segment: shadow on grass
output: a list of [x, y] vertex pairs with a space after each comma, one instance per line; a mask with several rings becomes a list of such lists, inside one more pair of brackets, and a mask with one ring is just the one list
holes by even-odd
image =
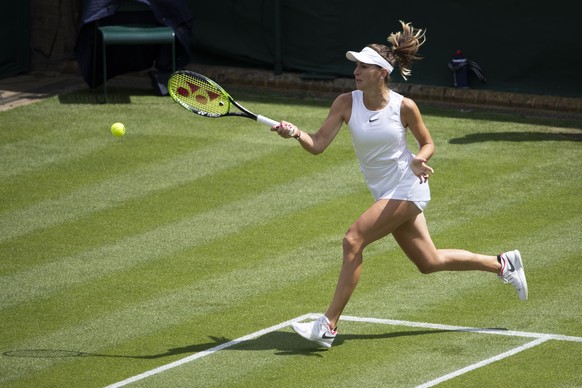
[[462, 137], [454, 138], [449, 140], [449, 144], [468, 144], [494, 141], [517, 142], [553, 141], [571, 141], [578, 142], [582, 141], [582, 133], [552, 132], [545, 133], [541, 132], [486, 132], [482, 133], [474, 133], [466, 135]]
[[[236, 342], [227, 347], [215, 349], [214, 348], [232, 341], [223, 337], [210, 337], [210, 342], [168, 349], [167, 351], [156, 354], [146, 355], [121, 355], [92, 353], [75, 350], [53, 349], [26, 349], [3, 352], [2, 356], [26, 358], [56, 358], [89, 357], [123, 358], [136, 359], [156, 359], [181, 355], [190, 355], [205, 351], [274, 351], [273, 354], [281, 356], [300, 355], [322, 357], [326, 350], [314, 343], [306, 340], [291, 332], [276, 331], [251, 340]], [[341, 346], [346, 342], [352, 341], [389, 339], [403, 337], [455, 332], [450, 330], [416, 330], [414, 331], [404, 331], [374, 334], [343, 334], [338, 336], [333, 344], [334, 348]]]
[[96, 357], [119, 358], [148, 359], [154, 359], [168, 357], [183, 354], [192, 354], [208, 350], [219, 345], [229, 342], [228, 338], [209, 337], [212, 341], [207, 343], [190, 345], [188, 346], [168, 349], [167, 351], [158, 354], [146, 355], [125, 355], [105, 354], [86, 352], [77, 350], [57, 349], [24, 349], [7, 351], [1, 354], [4, 356], [19, 358], [60, 358], [83, 357]]
[[131, 104], [131, 97], [140, 96], [148, 96], [161, 97], [154, 94], [152, 91], [140, 88], [112, 88], [108, 90], [107, 103], [102, 91], [98, 89], [87, 89], [58, 95], [59, 103], [64, 104], [102, 105], [105, 104]]

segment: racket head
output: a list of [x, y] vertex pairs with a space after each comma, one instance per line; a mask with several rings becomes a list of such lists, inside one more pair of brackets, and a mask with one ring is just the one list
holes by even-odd
[[220, 85], [203, 75], [190, 71], [184, 70], [180, 70], [173, 73], [168, 80], [168, 91], [173, 100], [185, 108], [197, 114], [208, 117], [221, 117], [229, 114], [231, 107], [232, 98]]

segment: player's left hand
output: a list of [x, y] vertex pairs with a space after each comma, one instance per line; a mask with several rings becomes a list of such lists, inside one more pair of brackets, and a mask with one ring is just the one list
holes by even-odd
[[434, 169], [426, 164], [427, 160], [422, 158], [415, 158], [411, 161], [411, 168], [414, 174], [420, 179], [420, 184], [424, 183], [428, 181], [430, 175], [434, 174]]

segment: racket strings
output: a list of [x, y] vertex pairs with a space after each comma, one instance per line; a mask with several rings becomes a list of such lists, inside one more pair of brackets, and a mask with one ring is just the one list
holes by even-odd
[[198, 78], [188, 74], [178, 73], [174, 73], [168, 82], [168, 90], [173, 99], [187, 108], [204, 114], [211, 117], [217, 117], [228, 114], [230, 108], [230, 102], [226, 93], [222, 88], [209, 82], [205, 79]]

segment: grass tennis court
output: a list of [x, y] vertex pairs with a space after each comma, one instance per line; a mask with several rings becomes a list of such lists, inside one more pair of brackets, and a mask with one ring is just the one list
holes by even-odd
[[[502, 285], [494, 275], [482, 273], [440, 273], [422, 276], [389, 237], [372, 245], [365, 253], [363, 277], [347, 308], [333, 347], [325, 352], [293, 333], [288, 324], [309, 314], [321, 313], [331, 298], [341, 261], [341, 240], [347, 227], [372, 201], [360, 174], [347, 130], [343, 130], [330, 148], [317, 158], [305, 153], [293, 139], [285, 141], [251, 120], [233, 118], [207, 119], [190, 114], [167, 98], [144, 95], [138, 90], [116, 90], [123, 104], [95, 105], [84, 91], [0, 112], [0, 386], [100, 387], [111, 385], [163, 368], [168, 370], [134, 381], [132, 386], [418, 386], [443, 380], [440, 386], [582, 386], [582, 238], [582, 146], [582, 125], [580, 121], [449, 110], [419, 105], [436, 144], [431, 182], [432, 200], [426, 212], [433, 239], [439, 247], [456, 247], [494, 254], [517, 247], [523, 255], [530, 290], [529, 301], [519, 302], [513, 287]], [[293, 122], [308, 131], [320, 126], [332, 101], [251, 94], [234, 90], [232, 95], [253, 112]], [[126, 136], [116, 139], [109, 132], [110, 125], [118, 120], [127, 126]]]

